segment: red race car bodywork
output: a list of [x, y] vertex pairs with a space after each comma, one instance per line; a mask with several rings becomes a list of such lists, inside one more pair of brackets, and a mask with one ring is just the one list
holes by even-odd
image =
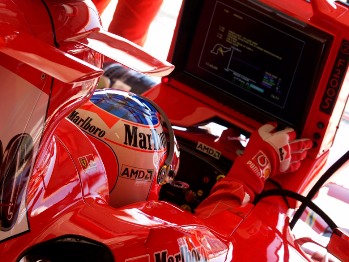
[[[66, 118], [74, 110], [89, 100], [102, 73], [103, 54], [135, 70], [153, 76], [165, 76], [174, 69], [170, 63], [159, 61], [125, 39], [105, 32], [101, 26], [99, 16], [92, 2], [71, 0], [36, 0], [26, 1], [4, 0], [0, 5], [0, 73], [2, 81], [1, 93], [0, 144], [1, 169], [0, 174], [0, 245], [1, 261], [126, 261], [139, 262], [154, 261], [158, 262], [199, 261], [307, 261], [311, 260], [302, 250], [293, 236], [289, 226], [289, 207], [282, 197], [275, 196], [260, 200], [257, 204], [249, 204], [236, 208], [234, 212], [226, 211], [206, 220], [165, 201], [150, 200], [116, 208], [108, 205], [110, 186], [108, 180], [108, 171], [114, 168], [105, 160], [97, 142]], [[173, 79], [164, 78], [163, 82], [145, 94], [163, 107], [174, 125], [189, 128], [217, 116], [248, 134], [260, 123]], [[332, 123], [340, 120], [332, 114], [326, 118], [326, 128], [321, 130], [324, 140], [308, 159], [292, 179], [285, 178], [279, 181], [285, 188], [300, 193], [306, 192], [322, 172], [328, 153], [328, 144], [325, 140], [334, 139]], [[313, 23], [326, 31], [332, 27], [346, 30], [346, 35], [335, 30], [333, 44], [337, 51], [340, 43], [349, 39], [348, 32], [349, 15], [348, 8], [340, 4], [328, 14], [326, 1], [317, 1], [312, 5], [326, 14], [312, 16]], [[201, 151], [210, 157], [218, 154], [227, 158], [225, 166], [230, 167], [241, 147], [233, 143], [234, 151], [224, 143], [216, 144], [216, 137], [196, 129], [191, 133], [178, 130], [176, 136], [195, 142], [201, 141]], [[299, 0], [292, 6], [283, 7], [284, 1], [278, 6], [272, 1], [262, 1], [294, 17], [299, 6], [306, 5], [297, 18], [305, 21], [309, 15], [309, 3]], [[213, 172], [212, 177], [206, 177], [210, 183], [222, 174]], [[322, 77], [329, 78], [330, 68], [326, 66]], [[342, 90], [338, 99], [347, 96], [349, 90]], [[311, 127], [302, 129], [303, 135], [309, 135]], [[331, 25], [321, 20], [322, 15], [331, 20]], [[334, 61], [336, 51], [332, 51], [329, 61]], [[206, 197], [212, 184], [203, 191]], [[315, 117], [310, 116], [310, 122], [314, 122]], [[218, 172], [225, 170], [212, 168]]]

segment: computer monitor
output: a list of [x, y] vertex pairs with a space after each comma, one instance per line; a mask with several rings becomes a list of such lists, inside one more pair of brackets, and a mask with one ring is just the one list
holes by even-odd
[[248, 117], [257, 119], [262, 122], [269, 121], [275, 121], [301, 131], [311, 106], [308, 102], [312, 100], [316, 91], [331, 45], [333, 36], [313, 26], [295, 19], [258, 1], [219, 0], [201, 1], [192, 0], [185, 3], [172, 58], [172, 63], [177, 65], [172, 77], [213, 98]]

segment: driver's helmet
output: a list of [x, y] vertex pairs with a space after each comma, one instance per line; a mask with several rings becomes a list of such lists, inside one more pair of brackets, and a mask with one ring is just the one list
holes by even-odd
[[116, 207], [140, 201], [157, 199], [161, 185], [165, 183], [171, 183], [178, 169], [179, 161], [179, 152], [172, 128], [167, 118], [162, 110], [150, 100], [132, 93], [113, 89], [105, 89], [96, 91], [88, 102], [67, 117], [89, 136], [96, 146], [106, 167], [110, 191], [110, 205]]

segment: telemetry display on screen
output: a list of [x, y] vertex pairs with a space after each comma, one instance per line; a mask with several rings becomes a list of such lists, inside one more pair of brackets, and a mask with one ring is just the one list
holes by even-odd
[[283, 108], [292, 84], [304, 46], [304, 41], [278, 29], [245, 13], [237, 10], [221, 2], [216, 2], [216, 4], [210, 20], [208, 31], [203, 43], [201, 52], [198, 63], [198, 67], [228, 83], [230, 89], [236, 88], [244, 90], [260, 97], [271, 103]]

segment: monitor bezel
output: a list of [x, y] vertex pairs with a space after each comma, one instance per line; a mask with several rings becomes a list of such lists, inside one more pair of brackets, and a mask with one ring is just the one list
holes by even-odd
[[[309, 102], [313, 100], [325, 65], [333, 39], [333, 36], [311, 25], [290, 17], [275, 9], [265, 5], [258, 1], [218, 0], [214, 1], [210, 0], [206, 1], [194, 0], [189, 1], [184, 1], [181, 12], [180, 21], [177, 25], [175, 40], [172, 44], [172, 52], [169, 57], [171, 62], [175, 65], [175, 69], [170, 77], [210, 97], [248, 117], [258, 121], [258, 122], [277, 121], [283, 126], [290, 126], [300, 131], [302, 131], [311, 106]], [[268, 22], [272, 21], [281, 30], [285, 30], [290, 34], [308, 40], [316, 41], [321, 47], [317, 54], [318, 60], [312, 63], [313, 70], [307, 78], [307, 83], [304, 87], [299, 85], [291, 96], [290, 100], [283, 109], [269, 105], [265, 108], [263, 104], [255, 101], [250, 102], [243, 100], [235, 95], [215, 86], [196, 76], [187, 70], [188, 59], [191, 55], [192, 46], [197, 36], [199, 30], [205, 31], [207, 28], [207, 23], [203, 27], [200, 15], [205, 15], [205, 10], [212, 10], [206, 6], [212, 7], [217, 2], [222, 2], [231, 5], [235, 8], [242, 8], [245, 10], [250, 10], [257, 14], [259, 19], [264, 18], [268, 19]], [[297, 80], [293, 85], [297, 85], [305, 73], [309, 74], [309, 66], [302, 65], [300, 72], [297, 72]], [[302, 62], [306, 59], [311, 59], [313, 54], [307, 57], [303, 55]], [[307, 45], [307, 51], [311, 48]]]

